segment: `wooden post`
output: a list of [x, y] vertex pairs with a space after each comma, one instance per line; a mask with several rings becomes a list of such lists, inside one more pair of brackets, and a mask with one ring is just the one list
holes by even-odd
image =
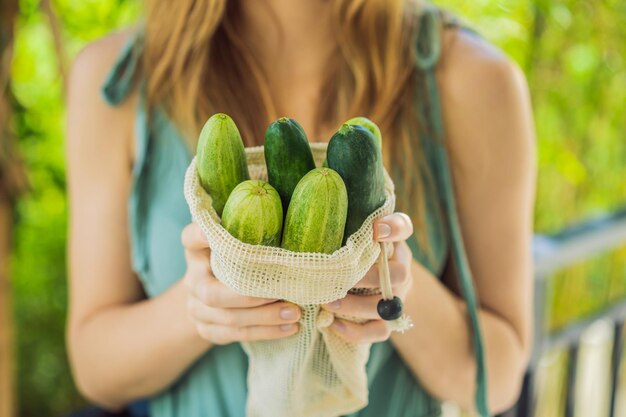
[[15, 364], [14, 347], [15, 346], [12, 307], [12, 294], [9, 273], [9, 257], [11, 246], [14, 202], [19, 192], [25, 184], [22, 167], [14, 148], [14, 139], [11, 133], [10, 125], [11, 117], [11, 105], [9, 85], [10, 73], [13, 51], [13, 35], [14, 25], [18, 12], [18, 0], [1, 0], [0, 5], [0, 417], [14, 417], [18, 414], [15, 394], [14, 371]]
[[12, 417], [17, 416], [15, 400], [14, 373], [14, 338], [12, 314], [12, 293], [9, 278], [9, 264], [10, 241], [12, 218], [12, 205], [5, 193], [0, 190], [0, 417]]

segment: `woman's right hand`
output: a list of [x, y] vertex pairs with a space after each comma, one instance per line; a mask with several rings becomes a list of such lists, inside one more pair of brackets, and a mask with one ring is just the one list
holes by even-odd
[[182, 238], [187, 264], [187, 269], [184, 279], [188, 292], [187, 303], [189, 314], [200, 336], [214, 344], [226, 344], [234, 342], [277, 339], [292, 335], [298, 331], [298, 322], [302, 313], [298, 306], [288, 302], [240, 295], [219, 281], [212, 273], [210, 262], [210, 247], [198, 224], [192, 223], [183, 228]]

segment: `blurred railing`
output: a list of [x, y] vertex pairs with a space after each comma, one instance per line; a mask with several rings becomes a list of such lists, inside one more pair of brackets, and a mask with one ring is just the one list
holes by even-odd
[[564, 348], [569, 350], [567, 376], [565, 391], [565, 417], [572, 417], [574, 412], [577, 377], [577, 363], [578, 351], [582, 334], [591, 325], [600, 319], [611, 320], [614, 332], [611, 360], [611, 390], [609, 410], [609, 417], [615, 417], [616, 396], [622, 349], [622, 337], [623, 325], [626, 318], [626, 298], [605, 307], [589, 317], [577, 320], [553, 331], [549, 330], [546, 321], [549, 316], [549, 282], [555, 273], [582, 262], [596, 257], [606, 252], [626, 246], [626, 207], [610, 215], [592, 220], [566, 229], [554, 235], [548, 236], [539, 235], [534, 238], [533, 247], [535, 266], [535, 330], [533, 354], [526, 374], [520, 399], [514, 408], [500, 415], [500, 417], [533, 417], [536, 407], [536, 392], [538, 364], [542, 355], [555, 348]]

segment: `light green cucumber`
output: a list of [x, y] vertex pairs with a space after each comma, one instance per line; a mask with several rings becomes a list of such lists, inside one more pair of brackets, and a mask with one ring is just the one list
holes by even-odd
[[283, 211], [280, 197], [276, 190], [268, 183], [258, 180], [247, 180], [238, 185], [231, 193], [224, 207], [222, 218], [222, 226], [233, 236], [243, 242], [256, 245], [280, 246], [283, 222]]
[[286, 249], [299, 252], [313, 252], [330, 254], [340, 248], [342, 244], [348, 207], [348, 200], [346, 187], [338, 173], [329, 168], [316, 168], [307, 173], [298, 183], [293, 193], [286, 216], [281, 247]]
[[233, 189], [239, 184], [249, 178], [246, 156], [242, 139], [236, 124], [227, 114], [219, 113], [209, 118], [205, 124], [200, 134], [197, 146], [197, 153], [196, 166], [201, 185], [211, 197], [213, 206], [217, 213], [221, 216], [226, 202]]

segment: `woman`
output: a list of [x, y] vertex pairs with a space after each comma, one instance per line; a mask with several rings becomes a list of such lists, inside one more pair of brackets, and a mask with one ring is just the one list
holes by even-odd
[[[397, 185], [398, 213], [377, 221], [374, 239], [396, 243], [391, 265], [394, 293], [401, 297], [416, 326], [404, 334], [392, 334], [376, 312], [377, 298], [351, 295], [323, 308], [369, 320], [364, 325], [336, 319], [332, 329], [353, 343], [374, 342], [368, 365], [370, 404], [355, 416], [439, 416], [441, 400], [450, 400], [469, 410], [478, 405], [484, 415], [505, 410], [516, 400], [531, 347], [531, 267], [530, 246], [534, 184], [534, 144], [529, 100], [523, 75], [500, 52], [450, 21], [438, 26], [440, 15], [410, 1], [344, 0], [181, 0], [176, 2], [146, 1], [146, 23], [143, 29], [113, 34], [88, 46], [77, 58], [70, 79], [68, 119], [68, 153], [71, 214], [70, 233], [70, 301], [68, 344], [77, 386], [88, 399], [109, 409], [120, 409], [137, 399], [150, 398], [152, 416], [244, 416], [247, 359], [237, 342], [287, 337], [298, 331], [299, 308], [286, 302], [238, 296], [211, 275], [208, 243], [191, 220], [182, 193], [182, 179], [201, 123], [214, 112], [226, 112], [238, 123], [247, 146], [259, 145], [269, 122], [283, 115], [298, 119], [312, 141], [327, 141], [341, 122], [355, 115], [367, 115], [381, 126], [387, 167]], [[478, 306], [464, 285], [471, 283], [462, 252], [464, 241], [479, 300]], [[449, 182], [443, 145], [444, 130], [455, 194]], [[358, 285], [371, 286], [379, 281], [374, 269]], [[457, 210], [463, 239], [456, 229]]]

